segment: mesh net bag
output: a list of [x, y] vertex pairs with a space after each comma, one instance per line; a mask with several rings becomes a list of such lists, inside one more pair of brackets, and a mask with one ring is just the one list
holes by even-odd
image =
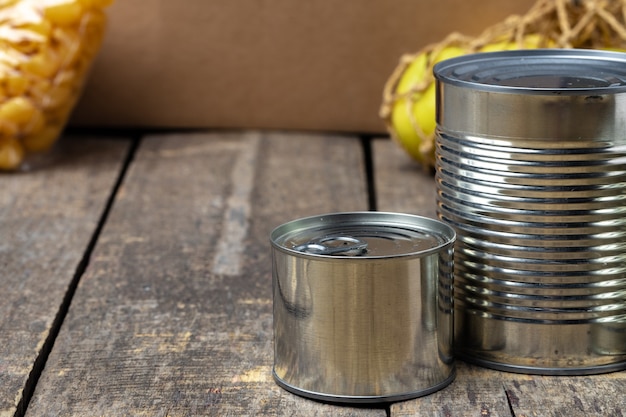
[[603, 49], [621, 51], [626, 51], [626, 0], [538, 0], [525, 15], [514, 15], [487, 29], [476, 38], [453, 32], [440, 42], [428, 45], [416, 53], [403, 55], [384, 87], [380, 115], [385, 122], [391, 137], [405, 149], [410, 156], [427, 168], [434, 166], [435, 95], [433, 68], [436, 63], [448, 58], [470, 53], [518, 49], [549, 48], [570, 48]]
[[75, 104], [80, 95], [85, 78], [102, 40], [106, 22], [104, 10], [113, 0], [0, 0], [0, 171], [10, 171], [28, 168], [28, 156], [48, 150], [60, 135]]

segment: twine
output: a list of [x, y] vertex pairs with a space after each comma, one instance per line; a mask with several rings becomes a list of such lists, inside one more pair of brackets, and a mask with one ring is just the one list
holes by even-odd
[[503, 21], [488, 28], [475, 38], [454, 31], [441, 41], [426, 46], [416, 53], [404, 54], [385, 85], [383, 91], [383, 99], [380, 110], [380, 117], [384, 119], [392, 138], [400, 144], [390, 120], [392, 108], [397, 101], [404, 99], [413, 129], [420, 139], [419, 151], [425, 164], [434, 166], [434, 134], [427, 135], [416, 122], [413, 116], [412, 107], [416, 100], [434, 80], [433, 69], [435, 63], [428, 59], [425, 78], [416, 82], [407, 92], [399, 94], [395, 91], [402, 76], [410, 64], [420, 55], [426, 54], [430, 57], [436, 57], [443, 49], [451, 47], [459, 47], [468, 53], [477, 52], [487, 45], [503, 42], [514, 43], [517, 49], [525, 48], [524, 41], [528, 35], [539, 35], [539, 48], [626, 49], [626, 0], [538, 0], [525, 15], [512, 15]]

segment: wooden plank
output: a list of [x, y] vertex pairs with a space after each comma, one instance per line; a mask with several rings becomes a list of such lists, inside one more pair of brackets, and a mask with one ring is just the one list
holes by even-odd
[[[626, 397], [623, 392], [626, 385], [626, 372], [583, 377], [553, 377], [505, 373], [469, 365], [459, 361], [457, 378], [450, 386], [439, 392], [423, 398], [391, 405], [391, 417], [416, 415], [445, 416], [477, 415], [484, 416], [587, 416], [591, 415], [626, 416]], [[414, 162], [391, 140], [379, 139], [373, 143], [374, 167], [376, 175], [377, 205], [380, 210], [397, 211], [436, 217], [436, 184], [432, 174], [425, 173], [421, 166]]]
[[510, 375], [502, 382], [508, 397], [515, 416], [520, 417], [542, 416], [569, 417], [604, 416], [626, 417], [626, 372], [615, 372], [610, 374], [589, 376], [550, 377]]
[[375, 188], [377, 199], [377, 209], [381, 211], [400, 211], [432, 218], [436, 218], [436, 207], [435, 203], [436, 193], [436, 188], [432, 171], [424, 169], [408, 156], [400, 147], [390, 140], [384, 139], [373, 140], [372, 148], [374, 157]]
[[500, 417], [508, 417], [512, 416], [506, 395], [503, 388], [501, 373], [487, 370], [457, 361], [457, 376], [451, 385], [428, 396], [391, 405], [391, 417], [425, 416], [442, 417], [471, 416]]
[[259, 416], [386, 415], [383, 409], [357, 409], [330, 405], [304, 399], [280, 389], [270, 377], [273, 358], [271, 274], [269, 235], [272, 228], [294, 218], [323, 212], [366, 209], [367, 202], [360, 144], [354, 138], [275, 134], [252, 134], [196, 134], [152, 136], [143, 140], [86, 271], [26, 415], [103, 416], [117, 415], [148, 416]]
[[20, 401], [28, 378], [47, 338], [56, 316], [99, 221], [120, 171], [131, 141], [80, 137], [61, 139], [52, 153], [30, 172], [0, 175], [0, 275], [2, 283], [2, 293], [0, 299], [0, 401], [0, 416], [13, 416]]

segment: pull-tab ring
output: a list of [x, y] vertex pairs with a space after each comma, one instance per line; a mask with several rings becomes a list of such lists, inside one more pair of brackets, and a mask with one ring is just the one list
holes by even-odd
[[313, 240], [293, 248], [294, 250], [305, 253], [325, 255], [334, 255], [357, 256], [361, 255], [367, 252], [367, 242], [350, 236], [328, 236]]

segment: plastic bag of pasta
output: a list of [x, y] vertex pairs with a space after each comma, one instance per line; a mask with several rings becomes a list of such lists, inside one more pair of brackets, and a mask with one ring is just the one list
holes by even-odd
[[106, 21], [104, 10], [113, 0], [0, 0], [0, 170], [9, 171], [24, 168], [29, 155], [48, 151], [60, 135], [80, 94], [90, 66], [100, 46], [104, 33]]

